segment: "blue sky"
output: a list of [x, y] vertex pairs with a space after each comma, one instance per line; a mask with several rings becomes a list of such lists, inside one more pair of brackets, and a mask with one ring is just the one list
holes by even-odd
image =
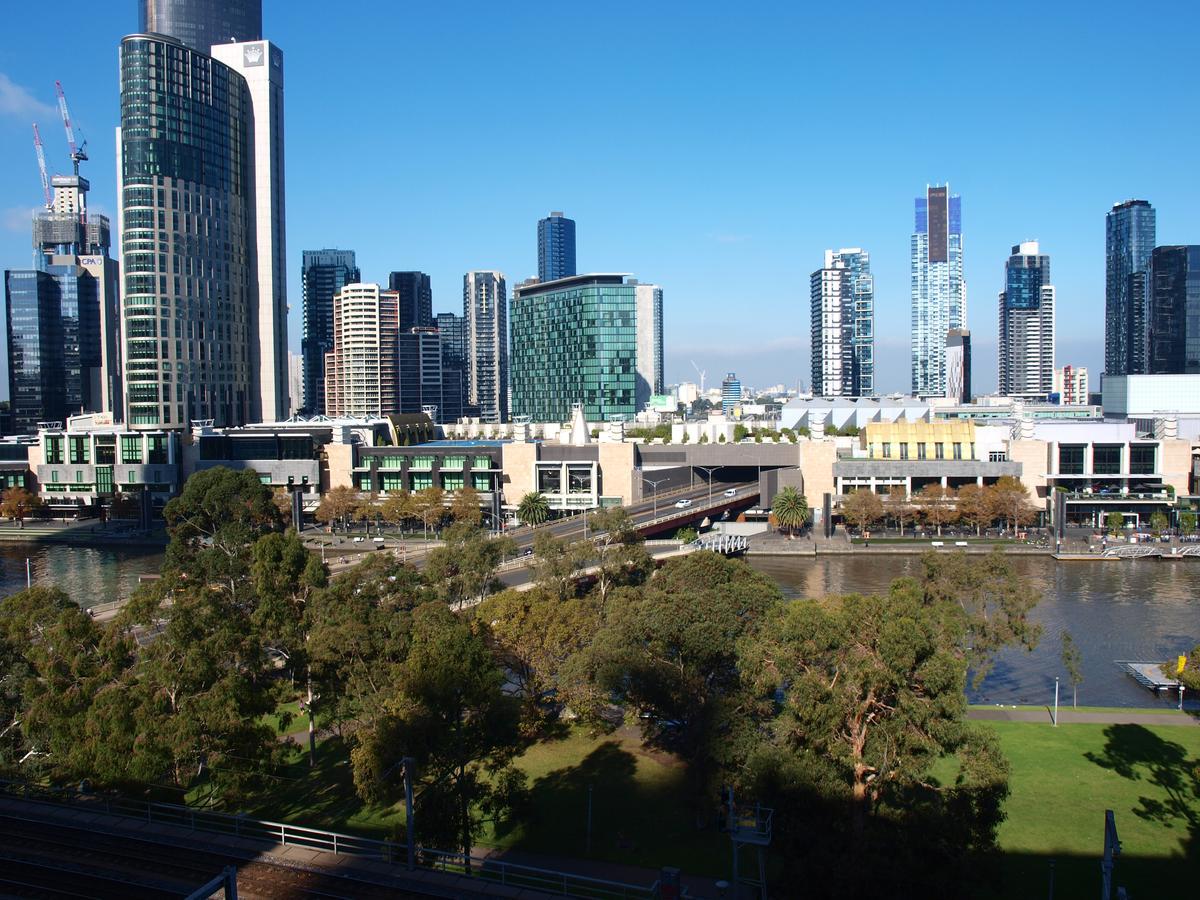
[[[1195, 61], [1196, 7], [1177, 3], [905, 4], [868, 2], [822, 10], [808, 4], [606, 3], [601, 4], [264, 1], [265, 32], [285, 50], [291, 345], [300, 347], [300, 250], [329, 246], [356, 249], [365, 280], [384, 280], [391, 269], [421, 268], [433, 278], [435, 310], [461, 311], [462, 273], [472, 268], [499, 268], [513, 284], [536, 271], [536, 219], [559, 208], [578, 221], [578, 262], [583, 271], [627, 271], [665, 287], [668, 381], [694, 380], [693, 359], [715, 384], [730, 369], [755, 386], [809, 379], [809, 277], [827, 247], [862, 246], [871, 252], [877, 288], [877, 388], [908, 389], [909, 253], [913, 200], [929, 182], [947, 182], [962, 196], [970, 325], [976, 340], [976, 392], [995, 389], [996, 298], [1011, 244], [1037, 238], [1050, 256], [1059, 302], [1057, 361], [1103, 367], [1104, 212], [1119, 199], [1144, 196], [1157, 207], [1159, 243], [1200, 243]], [[73, 118], [89, 139], [93, 207], [111, 213], [115, 205], [113, 131], [118, 116], [117, 43], [137, 26], [134, 0], [57, 0], [54, 15], [7, 16], [0, 44], [0, 266], [29, 265], [29, 214], [40, 194], [29, 124], [39, 120], [52, 169], [67, 170], [65, 139], [53, 108], [55, 78], [66, 86]]]

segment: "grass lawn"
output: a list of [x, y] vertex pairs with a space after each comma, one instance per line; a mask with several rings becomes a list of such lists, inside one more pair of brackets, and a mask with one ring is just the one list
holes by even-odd
[[1115, 883], [1127, 887], [1132, 897], [1189, 895], [1200, 867], [1200, 729], [1189, 726], [1156, 726], [1069, 724], [1057, 728], [1035, 723], [987, 722], [986, 727], [994, 728], [1012, 765], [1011, 792], [999, 838], [1005, 857], [1005, 889], [997, 896], [1016, 897], [1047, 896], [1050, 858], [1056, 861], [1055, 898], [1094, 897], [1099, 889], [1099, 860], [1102, 853], [1105, 809], [1113, 809], [1124, 852], [1117, 862]]

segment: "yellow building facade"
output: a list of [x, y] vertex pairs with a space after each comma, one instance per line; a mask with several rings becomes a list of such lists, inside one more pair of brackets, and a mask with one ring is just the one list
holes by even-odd
[[936, 421], [905, 421], [870, 423], [863, 430], [861, 436], [862, 446], [870, 459], [915, 460], [977, 460], [975, 423], [968, 420]]

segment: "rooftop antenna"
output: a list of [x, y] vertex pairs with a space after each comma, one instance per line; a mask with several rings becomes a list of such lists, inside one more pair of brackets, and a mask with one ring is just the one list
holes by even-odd
[[33, 123], [34, 142], [38, 163], [46, 210], [52, 209], [52, 202], [43, 146], [40, 136], [38, 125]]
[[66, 98], [60, 81], [56, 81], [56, 89], [60, 113], [65, 129], [70, 152], [70, 158], [73, 165], [74, 175], [79, 176], [79, 163], [88, 159], [86, 151], [87, 141], [83, 141], [82, 145], [77, 146], [69, 115]]

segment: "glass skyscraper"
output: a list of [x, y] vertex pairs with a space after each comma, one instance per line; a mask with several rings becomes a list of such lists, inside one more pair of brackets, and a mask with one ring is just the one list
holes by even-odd
[[911, 241], [911, 386], [913, 394], [921, 396], [943, 396], [946, 392], [945, 354], [948, 330], [966, 327], [966, 294], [963, 273], [963, 240], [961, 216], [961, 198], [950, 194], [947, 186], [928, 186], [926, 196], [915, 200], [915, 226]]
[[261, 0], [139, 0], [139, 34], [155, 33], [174, 37], [193, 49], [208, 53], [213, 45], [235, 41], [240, 42], [256, 41], [262, 39], [262, 19]]
[[729, 417], [733, 415], [736, 408], [740, 405], [742, 398], [742, 384], [735, 373], [729, 372], [723, 380], [721, 389], [722, 401], [721, 411], [724, 416]]
[[1143, 374], [1147, 372], [1148, 314], [1149, 297], [1148, 274], [1156, 238], [1156, 212], [1148, 201], [1132, 199], [1114, 205], [1106, 217], [1106, 300], [1105, 323], [1105, 375]]
[[538, 221], [538, 279], [543, 282], [576, 275], [576, 224], [574, 220], [565, 217], [561, 211], [552, 211], [549, 216]]
[[632, 418], [646, 406], [652, 394], [662, 392], [662, 289], [617, 275], [599, 274], [560, 279], [548, 285], [532, 280], [516, 287], [511, 308], [512, 348], [512, 400], [514, 416], [529, 416], [533, 422], [567, 422], [576, 403], [583, 404], [584, 417], [591, 421], [604, 421], [614, 417]]
[[508, 392], [509, 383], [508, 308], [505, 275], [497, 271], [471, 271], [464, 276], [463, 315], [467, 404], [478, 409], [478, 415], [484, 423], [499, 424], [509, 420]]
[[324, 377], [325, 355], [333, 350], [333, 298], [345, 285], [361, 282], [354, 250], [323, 249], [302, 252], [303, 328], [302, 344], [305, 409], [311, 414], [325, 414], [325, 386]]
[[442, 410], [441, 417], [443, 422], [455, 422], [466, 414], [466, 402], [465, 330], [464, 319], [460, 316], [448, 313], [438, 313], [435, 320], [442, 352]]
[[868, 253], [858, 248], [826, 251], [824, 268], [814, 272], [811, 278], [812, 389], [816, 396], [869, 396], [873, 394], [873, 321], [874, 289]]
[[1046, 399], [1053, 390], [1055, 335], [1055, 289], [1050, 283], [1050, 261], [1048, 256], [1041, 254], [1038, 242], [1030, 241], [1012, 247], [1012, 252], [1005, 266], [1005, 290], [999, 294], [999, 391], [1001, 395], [1031, 400]]
[[1147, 374], [1200, 374], [1200, 245], [1156, 247], [1152, 255], [1150, 285], [1150, 311]]
[[391, 272], [389, 276], [389, 289], [398, 293], [400, 301], [400, 324], [402, 333], [414, 328], [430, 328], [435, 326], [432, 310], [432, 293], [430, 276], [422, 272], [414, 271]]

